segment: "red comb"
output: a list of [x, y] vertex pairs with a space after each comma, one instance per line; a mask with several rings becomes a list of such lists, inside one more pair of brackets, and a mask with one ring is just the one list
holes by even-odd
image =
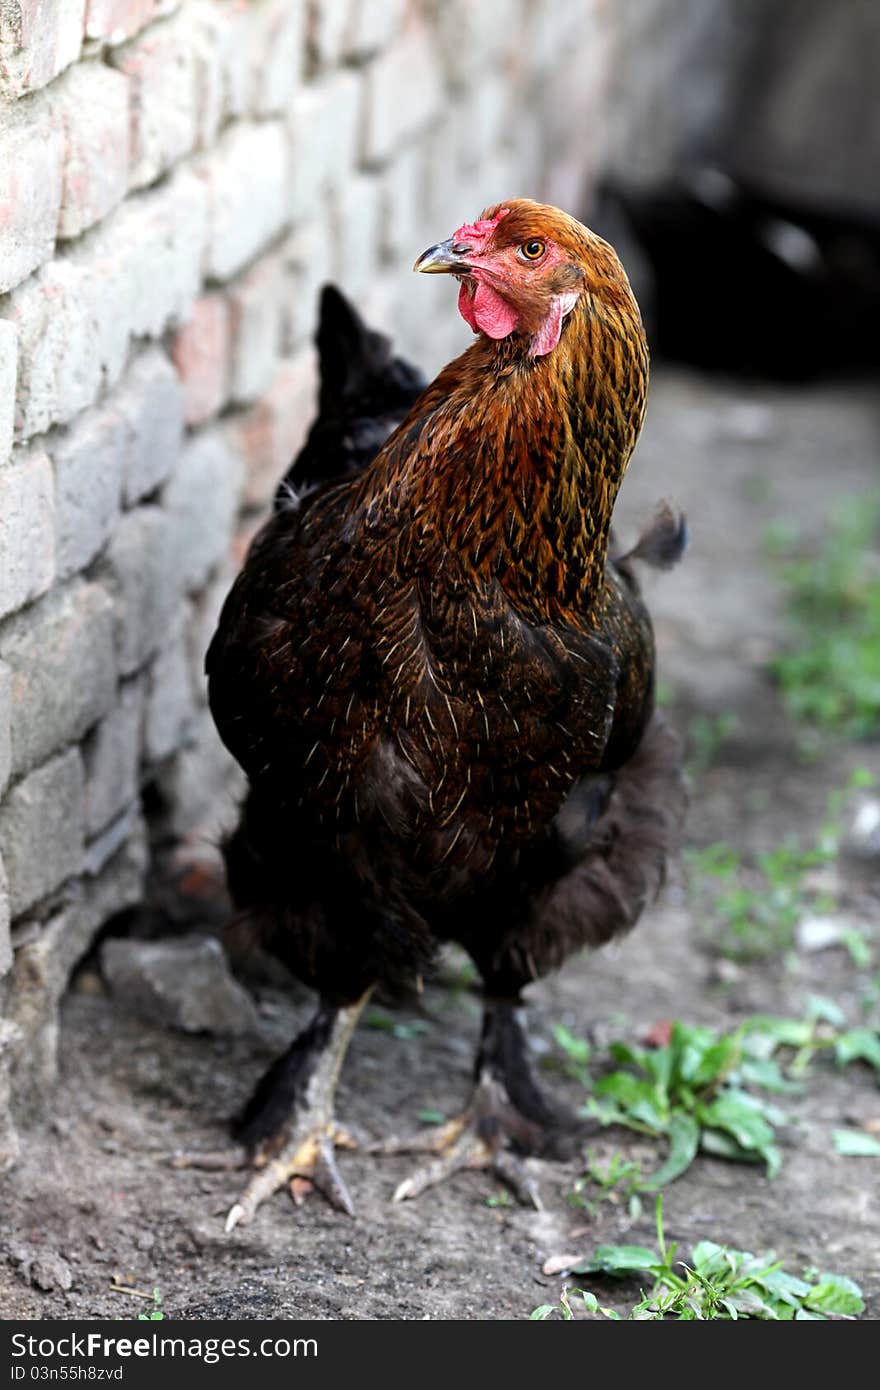
[[478, 250], [490, 239], [502, 218], [508, 214], [509, 209], [503, 208], [497, 213], [495, 217], [479, 220], [473, 224], [464, 224], [453, 233], [453, 240], [457, 242], [467, 242], [471, 244]]

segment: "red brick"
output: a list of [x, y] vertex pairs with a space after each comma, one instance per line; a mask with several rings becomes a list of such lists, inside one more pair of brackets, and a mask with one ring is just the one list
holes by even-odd
[[190, 425], [200, 424], [218, 412], [226, 402], [229, 376], [229, 306], [221, 294], [211, 294], [197, 300], [190, 319], [175, 334], [172, 342], [171, 354], [183, 388], [185, 420]]

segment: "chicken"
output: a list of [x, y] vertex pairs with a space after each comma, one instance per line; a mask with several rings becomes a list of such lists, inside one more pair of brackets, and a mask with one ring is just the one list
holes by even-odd
[[344, 1210], [353, 1210], [333, 1149], [355, 1142], [334, 1118], [334, 1089], [357, 1018], [374, 986], [421, 977], [443, 942], [456, 941], [470, 953], [484, 982], [485, 1007], [471, 1099], [458, 1118], [423, 1136], [380, 1144], [382, 1153], [425, 1147], [432, 1159], [397, 1188], [395, 1199], [411, 1197], [463, 1167], [491, 1167], [526, 1201], [539, 1198], [521, 1155], [554, 1152], [570, 1121], [532, 1080], [519, 1013], [522, 990], [583, 946], [596, 946], [631, 928], [660, 885], [683, 811], [678, 743], [653, 708], [654, 656], [651, 625], [633, 574], [633, 558], [668, 564], [682, 551], [684, 526], [666, 509], [627, 558], [611, 559], [608, 540], [615, 497], [642, 425], [649, 362], [638, 309], [613, 248], [569, 215], [525, 199], [490, 208], [418, 258], [415, 270], [456, 276], [460, 312], [478, 337], [423, 391], [372, 461], [355, 470], [341, 445], [325, 468], [319, 448], [328, 428], [315, 426], [313, 461], [295, 465], [304, 481], [338, 475], [303, 495], [288, 487], [256, 540], [224, 606], [207, 658], [210, 706], [221, 736], [250, 779], [240, 822], [225, 849], [230, 890], [237, 905], [261, 923], [263, 942], [320, 997], [316, 1017], [263, 1077], [240, 1120], [239, 1135], [254, 1173], [226, 1221], [230, 1229], [285, 1185], [296, 1198], [311, 1184]]
[[427, 384], [419, 372], [392, 353], [388, 338], [367, 328], [354, 308], [335, 287], [328, 285], [322, 290], [316, 343], [320, 368], [320, 388], [318, 414], [304, 445], [278, 489], [276, 509], [315, 486], [358, 471], [370, 463], [395, 426], [400, 423]]

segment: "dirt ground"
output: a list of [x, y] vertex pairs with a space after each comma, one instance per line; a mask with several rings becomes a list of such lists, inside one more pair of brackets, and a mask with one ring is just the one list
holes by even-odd
[[[176, 1149], [219, 1146], [223, 1127], [268, 1061], [304, 1021], [312, 1007], [304, 989], [259, 986], [261, 1037], [237, 1041], [166, 1032], [132, 1015], [95, 987], [93, 969], [64, 1005], [61, 1076], [49, 1121], [28, 1135], [21, 1162], [5, 1183], [0, 1251], [0, 1308], [6, 1318], [136, 1317], [145, 1303], [111, 1287], [118, 1280], [161, 1291], [167, 1316], [191, 1318], [523, 1319], [539, 1303], [557, 1301], [562, 1280], [541, 1274], [547, 1256], [612, 1240], [653, 1244], [651, 1204], [631, 1226], [622, 1207], [604, 1201], [592, 1219], [567, 1203], [579, 1163], [533, 1162], [546, 1206], [542, 1212], [486, 1204], [499, 1185], [482, 1173], [467, 1174], [413, 1202], [391, 1205], [390, 1194], [413, 1160], [346, 1155], [341, 1160], [359, 1211], [352, 1221], [312, 1197], [300, 1211], [279, 1195], [246, 1227], [224, 1236], [222, 1214], [237, 1194], [237, 1175], [175, 1171], [167, 1159]], [[848, 383], [798, 390], [712, 382], [669, 368], [656, 369], [646, 431], [621, 499], [618, 528], [625, 536], [664, 494], [688, 510], [693, 545], [678, 573], [649, 580], [648, 591], [657, 623], [662, 678], [672, 691], [671, 715], [685, 732], [695, 716], [734, 713], [739, 726], [694, 783], [688, 840], [698, 846], [722, 839], [739, 848], [765, 848], [820, 825], [829, 793], [843, 786], [854, 766], [880, 771], [879, 745], [829, 745], [823, 757], [808, 762], [796, 757], [794, 734], [763, 668], [784, 631], [779, 594], [763, 557], [761, 539], [769, 522], [787, 517], [820, 534], [834, 499], [874, 489], [880, 434], [870, 387]], [[809, 1265], [849, 1275], [863, 1285], [869, 1317], [880, 1317], [880, 1160], [836, 1155], [832, 1129], [880, 1116], [880, 1091], [866, 1066], [839, 1070], [819, 1062], [803, 1094], [788, 1100], [782, 1173], [771, 1183], [760, 1169], [703, 1156], [665, 1194], [666, 1232], [685, 1252], [704, 1237], [754, 1251], [774, 1250], [794, 1273]], [[734, 966], [711, 953], [676, 870], [662, 899], [625, 943], [591, 958], [573, 959], [559, 976], [531, 990], [530, 1024], [539, 1064], [550, 1056], [555, 1022], [601, 1044], [671, 1018], [728, 1027], [758, 1009], [799, 1016], [811, 992], [832, 997], [857, 1024], [867, 980], [841, 948]], [[362, 1026], [342, 1077], [338, 1114], [376, 1134], [411, 1127], [423, 1109], [454, 1113], [466, 1096], [480, 1010], [473, 994], [435, 981], [426, 991], [422, 1013], [400, 1012], [404, 1036]], [[840, 862], [836, 890], [853, 921], [871, 928], [880, 896], [880, 869]], [[1, 1254], [22, 1241], [63, 1258], [73, 1275], [69, 1290], [38, 1290]], [[620, 1130], [605, 1132], [593, 1147], [604, 1154], [644, 1152], [644, 1142]], [[638, 1283], [612, 1286], [591, 1281], [589, 1286], [622, 1309], [638, 1298]], [[547, 1070], [545, 1081], [572, 1104], [584, 1098], [577, 1084]]]

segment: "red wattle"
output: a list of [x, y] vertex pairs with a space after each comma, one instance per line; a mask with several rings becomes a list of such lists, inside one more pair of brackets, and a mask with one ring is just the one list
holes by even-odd
[[474, 312], [473, 297], [471, 287], [467, 282], [463, 281], [460, 286], [458, 300], [458, 308], [461, 315], [468, 324], [474, 333], [478, 332], [478, 326]]
[[469, 287], [463, 283], [459, 295], [459, 311], [474, 331], [480, 330], [493, 339], [502, 339], [510, 335], [516, 327], [518, 320], [518, 315], [515, 309], [492, 288], [487, 284], [479, 282], [472, 296]]

